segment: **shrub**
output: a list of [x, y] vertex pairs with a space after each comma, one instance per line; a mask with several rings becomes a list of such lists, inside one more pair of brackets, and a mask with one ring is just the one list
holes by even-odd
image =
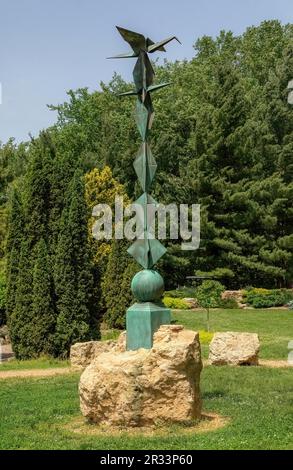
[[266, 308], [282, 306], [286, 305], [290, 300], [293, 300], [293, 291], [288, 289], [274, 289], [276, 290], [258, 289], [254, 288], [246, 292], [245, 299], [247, 303], [251, 305], [255, 308]]
[[166, 297], [178, 298], [182, 299], [187, 298], [195, 298], [195, 295], [196, 289], [191, 287], [189, 288], [187, 288], [183, 287], [185, 288], [168, 291], [165, 292]]
[[202, 330], [203, 331], [199, 331], [199, 336], [201, 345], [202, 344], [209, 345], [213, 338], [214, 334], [214, 333]]
[[249, 304], [255, 308], [269, 308], [273, 306], [275, 306], [271, 299], [269, 297], [267, 298], [259, 296], [254, 296], [253, 298], [249, 298], [248, 301]]
[[289, 310], [293, 310], [293, 300], [289, 302], [287, 306]]
[[254, 288], [250, 291], [253, 293], [257, 295], [264, 296], [268, 295], [270, 294], [270, 290], [269, 289], [261, 288]]
[[176, 309], [183, 310], [190, 309], [191, 307], [186, 301], [180, 298], [166, 297], [164, 297], [163, 302], [166, 307], [172, 309]]
[[220, 303], [220, 307], [226, 309], [238, 309], [239, 307], [237, 302], [236, 299], [232, 298], [228, 298], [226, 299], [222, 299]]

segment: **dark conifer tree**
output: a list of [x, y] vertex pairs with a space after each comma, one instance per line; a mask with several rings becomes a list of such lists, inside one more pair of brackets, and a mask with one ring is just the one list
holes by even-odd
[[68, 355], [70, 346], [76, 342], [99, 338], [97, 300], [94, 296], [93, 273], [93, 265], [91, 259], [87, 228], [88, 220], [88, 212], [84, 196], [84, 180], [80, 171], [76, 171], [69, 188], [67, 200], [62, 215], [55, 260], [55, 282], [57, 298], [58, 314], [55, 339], [56, 355]]
[[19, 268], [19, 272], [17, 282], [17, 286], [15, 306], [9, 317], [10, 335], [14, 353], [18, 359], [26, 359], [34, 357], [35, 353], [33, 345], [33, 319], [32, 310], [33, 294], [32, 287], [33, 283], [32, 272], [32, 262], [28, 240], [24, 240], [21, 245]]
[[10, 204], [8, 223], [8, 229], [6, 245], [7, 258], [6, 265], [6, 313], [8, 321], [15, 307], [17, 283], [21, 248], [22, 242], [25, 236], [25, 228], [22, 203], [18, 192], [16, 189], [12, 192]]
[[36, 260], [33, 272], [33, 289], [32, 312], [32, 342], [34, 350], [34, 355], [45, 354], [54, 354], [54, 337], [56, 322], [56, 317], [54, 305], [54, 297], [52, 271], [48, 254], [46, 243], [43, 238], [37, 243], [36, 256]]
[[38, 241], [42, 238], [47, 241], [49, 236], [49, 222], [51, 209], [51, 176], [55, 162], [56, 154], [55, 148], [49, 133], [45, 131], [40, 134], [39, 140], [35, 141], [31, 148], [32, 153], [25, 182], [25, 196], [24, 200], [25, 206], [27, 230], [27, 236], [32, 249]]
[[113, 240], [111, 253], [110, 253], [106, 269], [102, 283], [102, 294], [106, 312], [104, 318], [110, 328], [124, 328], [125, 326], [126, 311], [131, 305], [134, 300], [131, 291], [130, 286], [133, 275], [140, 270], [139, 266], [128, 254], [126, 250], [129, 243], [125, 240]]

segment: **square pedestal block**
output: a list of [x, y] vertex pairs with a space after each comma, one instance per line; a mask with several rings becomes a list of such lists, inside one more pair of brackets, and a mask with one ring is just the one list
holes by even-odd
[[159, 329], [161, 325], [167, 325], [171, 323], [171, 313], [170, 309], [164, 307], [163, 305], [155, 304], [151, 302], [147, 302], [143, 303], [136, 303], [127, 310], [126, 320], [127, 338], [126, 346], [128, 350], [136, 350], [142, 348], [151, 349], [153, 344], [153, 334]]

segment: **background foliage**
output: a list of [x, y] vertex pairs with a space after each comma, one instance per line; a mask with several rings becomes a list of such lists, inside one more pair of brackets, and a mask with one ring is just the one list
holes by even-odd
[[[227, 288], [243, 288], [248, 285], [270, 288], [291, 287], [293, 274], [293, 205], [293, 108], [287, 105], [287, 82], [292, 79], [293, 61], [293, 24], [282, 25], [277, 21], [265, 21], [258, 27], [250, 27], [241, 37], [222, 31], [217, 38], [203, 36], [194, 45], [195, 54], [193, 60], [155, 65], [158, 81], [172, 81], [172, 86], [153, 96], [156, 116], [152, 134], [152, 150], [158, 162], [158, 169], [153, 188], [153, 196], [163, 203], [201, 203], [201, 247], [196, 252], [182, 252], [178, 243], [168, 242], [168, 255], [158, 264], [169, 290], [185, 284], [187, 275], [208, 275], [223, 282]], [[41, 349], [56, 355], [67, 354], [72, 340], [96, 337], [102, 315], [110, 324], [123, 326], [125, 306], [131, 301], [129, 290], [117, 295], [122, 284], [126, 285], [134, 267], [126, 258], [119, 269], [111, 254], [117, 249], [109, 243], [99, 244], [91, 240], [91, 209], [96, 202], [113, 203], [113, 194], [119, 190], [132, 201], [141, 193], [132, 164], [139, 145], [139, 137], [133, 117], [134, 102], [130, 99], [117, 99], [116, 92], [129, 90], [132, 86], [115, 74], [110, 84], [101, 83], [100, 91], [90, 93], [86, 88], [68, 92], [68, 102], [50, 107], [58, 116], [56, 124], [29, 142], [16, 145], [12, 140], [0, 146], [0, 271], [6, 285], [6, 310], [19, 356], [34, 356], [41, 352], [28, 337], [35, 337], [34, 318], [50, 318], [50, 340]], [[35, 304], [42, 286], [38, 273], [43, 273], [46, 296], [41, 312]], [[61, 327], [66, 318], [67, 323], [85, 326], [73, 328], [78, 334]], [[47, 261], [43, 265], [39, 259], [40, 245]], [[87, 207], [76, 203], [81, 199], [86, 200]], [[86, 254], [84, 263], [77, 269], [82, 257]], [[64, 236], [70, 225], [71, 235]], [[76, 172], [80, 175], [77, 185]]]

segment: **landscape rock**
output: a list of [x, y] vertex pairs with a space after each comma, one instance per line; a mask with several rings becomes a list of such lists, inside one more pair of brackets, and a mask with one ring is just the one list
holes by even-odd
[[185, 298], [183, 299], [192, 309], [195, 308], [199, 307], [197, 300], [194, 298]]
[[236, 301], [238, 303], [238, 307], [240, 308], [244, 308], [246, 304], [243, 301], [243, 291], [241, 290], [227, 290], [223, 292], [221, 296], [222, 300], [228, 300], [232, 299]]
[[122, 332], [117, 341], [112, 340], [104, 341], [94, 341], [79, 343], [73, 345], [70, 350], [70, 358], [71, 366], [76, 369], [83, 369], [87, 367], [96, 357], [105, 352], [115, 351], [116, 352], [121, 352], [125, 351], [126, 347], [126, 332]]
[[259, 360], [258, 358], [260, 346], [259, 338], [257, 334], [251, 333], [223, 332], [221, 333], [216, 333], [210, 345], [209, 356], [209, 363], [213, 365], [258, 365]]
[[81, 377], [79, 387], [81, 413], [91, 422], [116, 426], [146, 426], [164, 422], [190, 422], [201, 417], [200, 378], [202, 366], [199, 337], [198, 333], [186, 330], [182, 326], [172, 325], [164, 325], [155, 333], [153, 348], [149, 350], [144, 349], [120, 352], [114, 350], [100, 354], [84, 371]]
[[9, 331], [7, 325], [2, 325], [4, 326], [0, 327], [0, 336], [1, 344], [6, 345], [10, 344]]

